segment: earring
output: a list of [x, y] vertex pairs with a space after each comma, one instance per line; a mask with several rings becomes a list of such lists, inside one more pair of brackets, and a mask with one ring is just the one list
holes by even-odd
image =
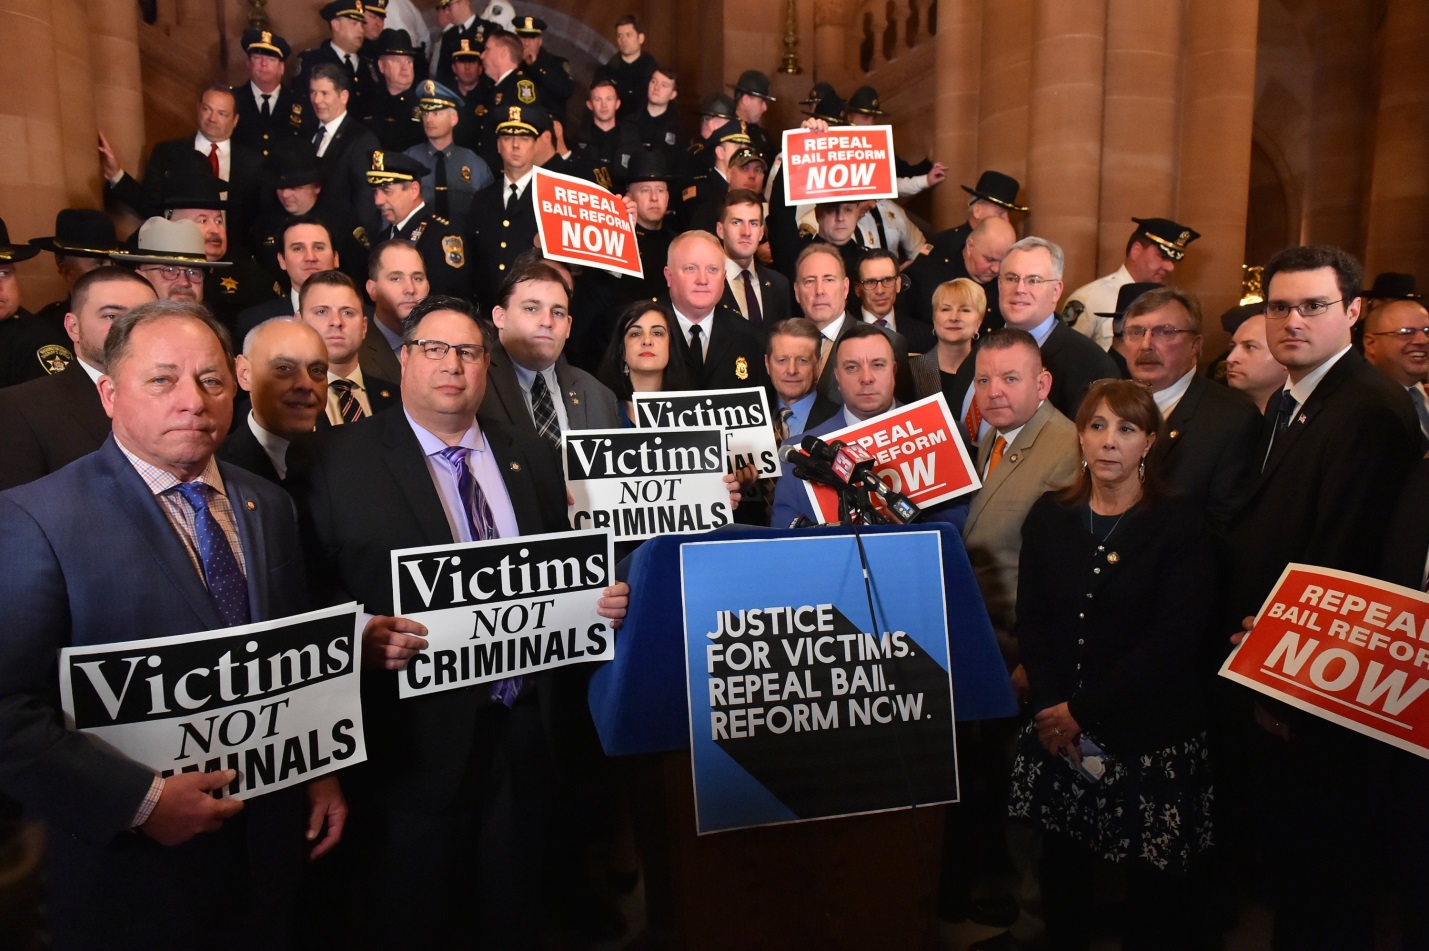
[[1138, 473], [1139, 481], [1143, 483], [1145, 482], [1145, 458], [1143, 455], [1138, 467]]
[[1088, 468], [1088, 463], [1086, 459], [1082, 459], [1081, 464], [1081, 469], [1085, 472]]
[[971, 339], [974, 343], [979, 339], [980, 335], [978, 331], [974, 331]]
[[630, 375], [630, 369], [627, 362], [626, 364], [622, 359], [622, 372], [624, 376], [628, 378]]

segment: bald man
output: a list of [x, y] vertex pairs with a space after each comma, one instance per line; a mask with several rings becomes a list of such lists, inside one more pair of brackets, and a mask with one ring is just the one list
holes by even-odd
[[295, 317], [275, 317], [260, 324], [248, 333], [235, 367], [238, 385], [251, 396], [251, 409], [245, 417], [236, 421], [216, 455], [276, 484], [287, 477], [289, 449], [293, 442], [313, 434], [317, 419], [327, 406], [328, 353], [326, 344], [319, 332]]
[[1417, 300], [1404, 299], [1378, 304], [1371, 310], [1365, 324], [1364, 351], [1366, 359], [1380, 371], [1406, 389], [1418, 415], [1421, 430], [1429, 440], [1429, 404], [1426, 400], [1426, 379], [1429, 375], [1429, 310]]
[[1000, 217], [988, 217], [980, 220], [968, 230], [961, 242], [953, 239], [965, 232], [960, 228], [940, 235], [925, 253], [918, 256], [906, 269], [902, 298], [909, 315], [932, 326], [932, 294], [940, 284], [965, 276], [981, 285], [987, 297], [987, 312], [982, 332], [990, 332], [1004, 325], [999, 309], [997, 280], [1002, 259], [1017, 239], [1016, 231], [1007, 219]]

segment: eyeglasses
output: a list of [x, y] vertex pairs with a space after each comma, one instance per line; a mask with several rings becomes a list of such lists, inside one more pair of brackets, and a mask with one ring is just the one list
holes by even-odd
[[1364, 336], [1377, 336], [1398, 337], [1407, 340], [1412, 338], [1417, 334], [1422, 333], [1429, 337], [1429, 327], [1403, 327], [1392, 330], [1379, 332], [1367, 333]]
[[1174, 339], [1178, 334], [1195, 334], [1194, 330], [1178, 328], [1170, 325], [1160, 325], [1149, 328], [1139, 326], [1126, 328], [1123, 333], [1125, 340], [1138, 341], [1143, 339], [1149, 334], [1154, 340], [1167, 341]]
[[436, 361], [445, 359], [449, 351], [456, 350], [461, 363], [472, 364], [478, 363], [486, 353], [486, 349], [483, 345], [471, 344], [463, 344], [453, 345], [442, 341], [426, 339], [418, 339], [408, 343], [407, 346], [416, 348], [428, 359]]
[[1014, 288], [1023, 283], [1034, 289], [1042, 284], [1054, 281], [1056, 279], [1035, 275], [1023, 276], [1013, 273], [1001, 274], [998, 281], [1006, 287]]
[[896, 275], [887, 277], [860, 279], [859, 283], [866, 288], [872, 289], [876, 287], [885, 288], [892, 287], [900, 278]]
[[169, 265], [142, 267], [140, 271], [156, 272], [162, 275], [164, 279], [172, 281], [184, 276], [191, 283], [201, 283], [205, 271], [197, 268], [187, 267], [180, 267]]
[[1331, 301], [1312, 300], [1295, 305], [1280, 301], [1272, 301], [1267, 303], [1265, 307], [1265, 316], [1271, 319], [1286, 319], [1292, 311], [1296, 311], [1302, 316], [1308, 318], [1316, 317], [1325, 314], [1330, 306], [1337, 303], [1343, 303], [1343, 299]]

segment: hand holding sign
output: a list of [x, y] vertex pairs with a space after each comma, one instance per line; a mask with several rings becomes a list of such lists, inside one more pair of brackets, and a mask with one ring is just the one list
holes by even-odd
[[171, 847], [182, 844], [200, 834], [218, 831], [224, 821], [242, 811], [243, 801], [230, 798], [216, 799], [210, 794], [236, 781], [236, 770], [226, 769], [209, 772], [178, 773], [164, 780], [160, 797], [147, 820], [139, 827], [139, 831], [160, 844]]
[[785, 200], [790, 206], [807, 202], [852, 201], [898, 198], [891, 126], [849, 126], [822, 130], [810, 129], [788, 130], [784, 132], [783, 149], [785, 160]]
[[643, 272], [636, 241], [633, 216], [627, 204], [599, 185], [538, 167], [534, 169], [533, 196], [537, 216], [539, 243], [548, 258], [573, 264], [590, 266], [642, 278]]

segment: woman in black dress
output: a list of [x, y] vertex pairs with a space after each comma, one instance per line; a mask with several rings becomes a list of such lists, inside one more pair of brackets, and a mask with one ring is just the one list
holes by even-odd
[[1053, 948], [1086, 948], [1097, 917], [1089, 890], [1096, 863], [1114, 863], [1126, 879], [1122, 946], [1127, 949], [1198, 948], [1204, 909], [1197, 909], [1200, 858], [1211, 845], [1211, 785], [1205, 749], [1205, 714], [1196, 661], [1207, 634], [1215, 583], [1211, 544], [1192, 505], [1165, 495], [1147, 459], [1163, 422], [1147, 389], [1130, 381], [1106, 380], [1093, 385], [1076, 416], [1084, 468], [1073, 487], [1041, 497], [1023, 524], [1016, 627], [1036, 717], [1019, 739], [1009, 812], [1044, 832], [1044, 854], [1040, 874], [1047, 927]]

